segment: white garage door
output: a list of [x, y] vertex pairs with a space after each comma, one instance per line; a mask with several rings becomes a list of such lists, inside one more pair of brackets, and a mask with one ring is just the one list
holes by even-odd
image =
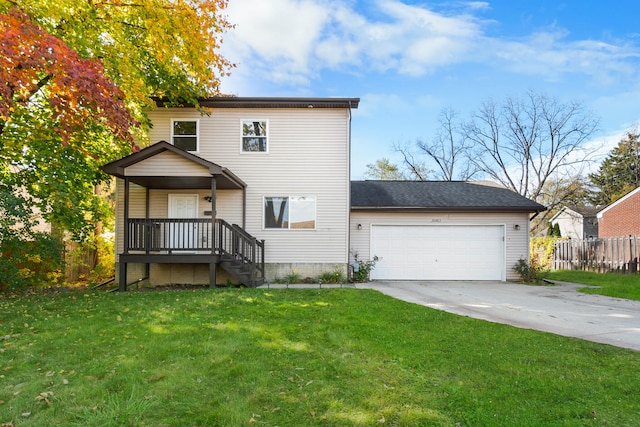
[[409, 225], [372, 225], [371, 234], [371, 256], [376, 255], [381, 258], [371, 273], [371, 278], [379, 280], [504, 280], [504, 227], [496, 225], [439, 225], [435, 226]]

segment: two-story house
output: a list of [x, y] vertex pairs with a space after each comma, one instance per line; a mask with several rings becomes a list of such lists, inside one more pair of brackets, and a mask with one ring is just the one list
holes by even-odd
[[117, 179], [116, 254], [117, 280], [122, 291], [135, 280], [148, 279], [152, 285], [173, 284], [215, 284], [231, 280], [255, 287], [268, 280], [294, 273], [300, 277], [316, 277], [323, 273], [340, 271], [344, 276], [356, 253], [361, 260], [380, 258], [371, 278], [385, 280], [517, 280], [513, 265], [529, 256], [529, 217], [545, 208], [505, 188], [479, 183], [451, 182], [350, 181], [351, 112], [360, 105], [358, 98], [257, 98], [227, 97], [201, 100], [200, 106], [209, 114], [203, 114], [192, 106], [165, 109], [162, 104], [148, 114], [153, 126], [150, 132], [152, 145], [102, 168]]
[[209, 114], [202, 114], [193, 107], [163, 108], [162, 103], [148, 114], [153, 126], [149, 134], [152, 145], [136, 153], [104, 166], [103, 170], [117, 178], [116, 257], [117, 279], [122, 290], [134, 280], [147, 276], [154, 285], [176, 283], [214, 284], [221, 281], [219, 273], [225, 273], [250, 286], [261, 284], [265, 277], [279, 277], [294, 271], [301, 276], [315, 276], [323, 272], [341, 270], [345, 275], [349, 257], [349, 194], [351, 113], [359, 104], [359, 98], [259, 98], [222, 97], [202, 100], [200, 104]]

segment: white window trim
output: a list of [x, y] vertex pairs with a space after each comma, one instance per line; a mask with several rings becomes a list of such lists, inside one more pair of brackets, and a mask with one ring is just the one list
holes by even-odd
[[[240, 119], [240, 153], [248, 155], [261, 155], [268, 154], [270, 149], [270, 136], [269, 138], [270, 130], [270, 124], [268, 119], [259, 118], [247, 119]], [[266, 151], [244, 151], [244, 139], [243, 126], [245, 122], [266, 122], [266, 136], [265, 134], [266, 142]]]
[[[318, 222], [317, 212], [318, 208], [318, 200], [317, 196], [308, 194], [306, 195], [290, 195], [286, 196], [282, 195], [268, 195], [263, 196], [262, 201], [262, 229], [265, 231], [313, 231], [317, 230]], [[306, 197], [314, 199], [314, 228], [290, 228], [290, 210], [291, 208], [290, 199], [297, 197]], [[277, 228], [273, 227], [267, 228], [265, 222], [265, 212], [266, 198], [273, 198], [276, 197], [285, 198], [289, 199], [289, 210], [288, 214], [289, 222], [289, 227], [285, 228]]]
[[[196, 141], [196, 151], [186, 151], [192, 153], [199, 153], [200, 141], [199, 119], [189, 118], [171, 118], [170, 132], [171, 136], [170, 137], [170, 143], [174, 146], [174, 122], [196, 122], [196, 135], [195, 133]], [[184, 135], [176, 135], [179, 136], [186, 136]]]

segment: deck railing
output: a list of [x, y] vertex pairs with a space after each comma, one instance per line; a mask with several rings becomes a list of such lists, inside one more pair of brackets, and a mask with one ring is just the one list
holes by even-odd
[[213, 256], [218, 256], [221, 263], [228, 263], [229, 268], [237, 269], [249, 276], [250, 283], [254, 283], [258, 280], [264, 278], [265, 263], [264, 240], [258, 240], [236, 224], [228, 224], [225, 220], [216, 219], [214, 228], [211, 219], [204, 218], [190, 219], [154, 218], [150, 219], [129, 219], [127, 223], [128, 231], [128, 240], [125, 253], [140, 252], [147, 254], [178, 254], [193, 253], [204, 254], [209, 253]]
[[161, 219], [128, 219], [129, 240], [126, 251], [162, 252], [185, 251], [213, 251], [213, 237], [214, 233], [211, 220], [206, 218], [190, 219], [176, 219], [165, 218]]

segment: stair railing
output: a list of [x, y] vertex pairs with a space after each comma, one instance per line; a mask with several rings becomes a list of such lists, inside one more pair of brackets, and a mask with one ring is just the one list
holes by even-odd
[[217, 248], [221, 257], [243, 266], [243, 269], [250, 274], [250, 280], [252, 284], [258, 279], [263, 279], [265, 266], [264, 240], [258, 240], [236, 224], [230, 224], [222, 219], [217, 219], [216, 224], [218, 228], [218, 243]]

